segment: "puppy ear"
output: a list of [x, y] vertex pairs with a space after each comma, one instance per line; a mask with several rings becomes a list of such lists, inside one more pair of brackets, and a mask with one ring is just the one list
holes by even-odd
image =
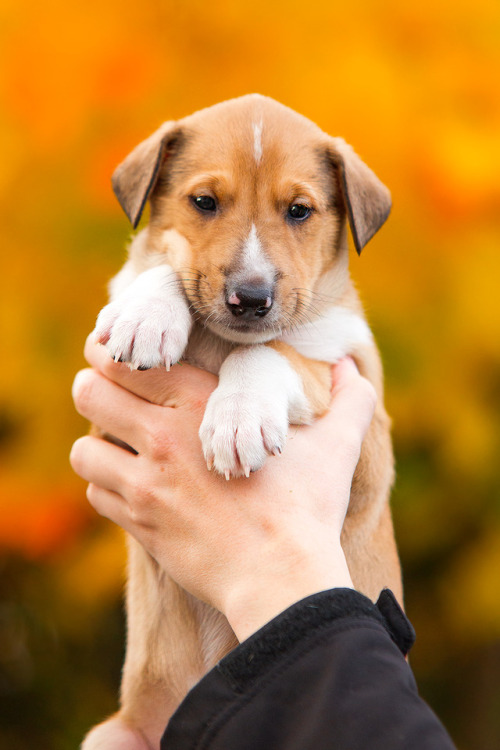
[[391, 196], [389, 191], [373, 172], [358, 156], [351, 147], [342, 138], [331, 138], [330, 155], [339, 172], [342, 192], [351, 231], [357, 252], [360, 254], [362, 249], [384, 223], [388, 217], [391, 207]]
[[147, 200], [155, 186], [164, 157], [169, 147], [179, 133], [176, 121], [170, 121], [165, 123], [148, 138], [139, 144], [116, 169], [112, 177], [112, 184], [116, 197], [135, 229], [139, 222]]

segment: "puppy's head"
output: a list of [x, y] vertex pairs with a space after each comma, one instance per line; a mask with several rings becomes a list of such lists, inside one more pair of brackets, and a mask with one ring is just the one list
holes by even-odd
[[358, 253], [385, 221], [390, 211], [390, 192], [342, 139], [328, 137], [312, 122], [272, 100], [258, 95], [250, 95], [210, 107], [182, 120], [165, 124], [132, 152], [117, 169], [113, 177], [114, 192], [135, 228], [140, 220], [146, 201], [150, 200], [149, 246], [155, 254], [161, 253], [179, 274], [195, 315], [218, 335], [233, 341], [247, 343], [267, 341], [313, 318], [325, 303], [333, 304], [343, 293], [347, 279], [347, 248], [344, 230], [348, 221]]

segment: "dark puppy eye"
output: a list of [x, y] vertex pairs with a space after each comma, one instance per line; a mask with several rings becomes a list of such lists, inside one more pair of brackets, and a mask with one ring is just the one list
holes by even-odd
[[288, 211], [288, 217], [296, 221], [302, 221], [308, 218], [312, 212], [311, 208], [304, 204], [298, 203], [294, 203], [289, 206]]
[[192, 198], [193, 202], [197, 208], [204, 212], [215, 212], [217, 208], [216, 200], [210, 196], [206, 195], [201, 195]]

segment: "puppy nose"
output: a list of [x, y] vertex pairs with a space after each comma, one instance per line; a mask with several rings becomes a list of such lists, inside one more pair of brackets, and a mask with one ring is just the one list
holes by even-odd
[[259, 317], [264, 317], [271, 309], [273, 302], [273, 292], [271, 288], [262, 286], [246, 285], [240, 285], [227, 294], [226, 303], [232, 314], [237, 317], [245, 315], [248, 317], [254, 316]]

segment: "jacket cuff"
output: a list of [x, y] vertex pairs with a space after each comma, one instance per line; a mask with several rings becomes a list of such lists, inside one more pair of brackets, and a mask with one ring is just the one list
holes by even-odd
[[383, 627], [405, 657], [415, 640], [415, 631], [391, 591], [387, 589], [383, 590], [376, 604], [359, 592], [348, 588], [337, 588], [311, 595], [293, 605], [269, 622], [243, 642], [219, 662], [217, 669], [229, 682], [233, 690], [238, 691], [260, 674], [261, 670], [289, 650], [305, 636], [317, 631], [364, 623], [370, 626]]

